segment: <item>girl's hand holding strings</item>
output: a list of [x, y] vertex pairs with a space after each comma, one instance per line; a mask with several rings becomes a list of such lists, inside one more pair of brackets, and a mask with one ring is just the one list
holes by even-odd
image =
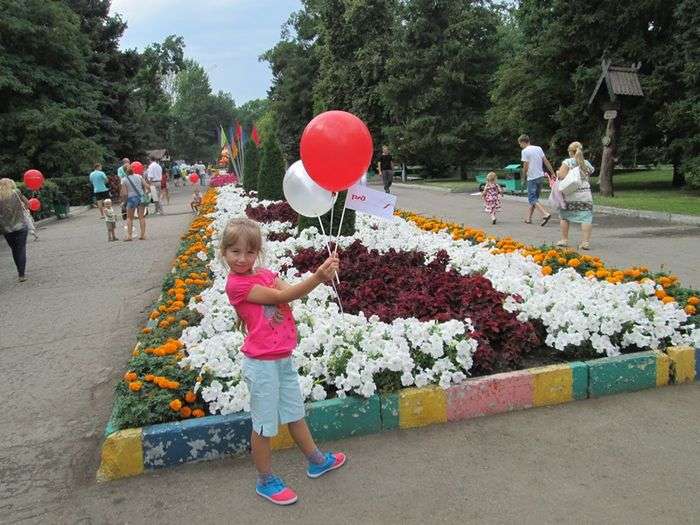
[[316, 270], [315, 275], [321, 282], [325, 282], [332, 279], [339, 270], [339, 260], [338, 256], [334, 254], [326, 259], [326, 261]]

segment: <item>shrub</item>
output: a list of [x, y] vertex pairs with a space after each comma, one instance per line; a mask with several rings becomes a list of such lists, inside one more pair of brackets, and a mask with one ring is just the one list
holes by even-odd
[[696, 156], [689, 159], [684, 162], [681, 168], [685, 178], [686, 184], [690, 187], [695, 189], [700, 188], [700, 156]]
[[253, 140], [248, 140], [244, 148], [244, 155], [245, 161], [243, 181], [243, 187], [248, 191], [252, 191], [257, 189], [258, 183], [259, 159], [258, 147]]
[[257, 186], [258, 194], [258, 198], [262, 200], [284, 200], [282, 185], [285, 169], [281, 151], [276, 138], [273, 134], [266, 134], [263, 139]]
[[[432, 262], [425, 264], [425, 254], [419, 252], [391, 251], [381, 254], [375, 250], [370, 251], [357, 240], [345, 250], [339, 250], [342, 271], [341, 283], [337, 286], [345, 312], [358, 314], [361, 310], [367, 316], [377, 315], [384, 323], [399, 318], [416, 318], [422, 321], [435, 320], [442, 322], [452, 319], [462, 320], [468, 317], [472, 320], [475, 331], [473, 335], [479, 342], [479, 347], [474, 356], [474, 374], [480, 374], [510, 369], [517, 366], [523, 354], [539, 346], [540, 342], [533, 324], [519, 321], [516, 316], [503, 308], [505, 295], [495, 290], [489, 280], [479, 275], [463, 276], [453, 270], [445, 271], [450, 258], [442, 250]], [[327, 256], [325, 252], [306, 249], [294, 255], [292, 265], [302, 272], [315, 270]]]

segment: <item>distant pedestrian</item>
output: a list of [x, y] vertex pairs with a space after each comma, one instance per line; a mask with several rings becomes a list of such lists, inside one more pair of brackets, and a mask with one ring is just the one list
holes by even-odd
[[568, 246], [569, 224], [573, 222], [581, 225], [582, 235], [582, 240], [579, 246], [579, 250], [589, 250], [592, 230], [593, 202], [589, 177], [594, 172], [594, 168], [590, 162], [585, 159], [582, 144], [578, 142], [572, 142], [568, 147], [569, 158], [564, 160], [557, 174], [559, 179], [563, 180], [572, 169], [579, 169], [580, 182], [575, 191], [565, 196], [565, 208], [560, 211], [561, 240], [556, 244], [560, 246]]
[[108, 241], [114, 241], [118, 240], [115, 233], [116, 227], [117, 216], [113, 208], [111, 199], [105, 199], [104, 201], [105, 223], [107, 228], [108, 236]]
[[502, 198], [503, 188], [498, 184], [496, 172], [489, 172], [486, 177], [486, 183], [482, 192], [482, 199], [484, 200], [485, 210], [489, 214], [493, 224], [496, 224], [496, 213], [500, 210]]
[[529, 136], [523, 134], [518, 138], [518, 142], [522, 150], [521, 154], [522, 168], [522, 175], [527, 181], [528, 202], [529, 206], [527, 215], [524, 222], [528, 224], [532, 224], [532, 215], [536, 208], [542, 215], [542, 219], [541, 226], [545, 226], [551, 218], [551, 214], [539, 202], [540, 194], [544, 179], [543, 163], [545, 164], [549, 172], [554, 179], [555, 173], [549, 161], [546, 157], [541, 147], [530, 144], [530, 140]]
[[101, 171], [102, 167], [101, 163], [94, 163], [94, 170], [90, 173], [89, 178], [93, 186], [93, 192], [100, 214], [100, 219], [104, 219], [103, 202], [104, 199], [109, 198], [108, 179], [105, 173]]
[[14, 181], [8, 178], [4, 178], [0, 180], [0, 231], [10, 247], [15, 265], [18, 273], [18, 280], [22, 282], [26, 281], [25, 271], [26, 267], [26, 242], [29, 229], [25, 221], [24, 212], [24, 203]]
[[126, 175], [122, 181], [122, 199], [126, 200], [127, 216], [127, 236], [123, 241], [132, 241], [134, 213], [138, 213], [138, 217], [140, 229], [140, 239], [144, 241], [146, 232], [145, 207], [144, 199], [146, 201], [149, 190], [148, 184], [139, 174], [134, 174], [131, 166], [129, 166]]
[[150, 159], [151, 160], [146, 173], [146, 179], [150, 186], [151, 199], [154, 201], [155, 207], [155, 212], [162, 214], [163, 210], [162, 204], [160, 198], [160, 192], [163, 172], [155, 157], [151, 156]]
[[193, 198], [190, 204], [191, 206], [192, 212], [196, 214], [198, 212], [202, 202], [202, 199], [201, 194], [199, 188], [195, 188], [193, 196]]
[[127, 158], [123, 158], [122, 161], [122, 165], [118, 168], [117, 173], [118, 178], [119, 176], [120, 182], [126, 175], [128, 166], [130, 165], [130, 160]]
[[169, 206], [170, 203], [169, 184], [171, 177], [169, 169], [165, 169], [162, 176], [161, 181], [160, 187], [161, 199], [164, 199]]
[[390, 193], [390, 188], [393, 181], [393, 167], [392, 158], [388, 146], [384, 145], [382, 148], [382, 153], [377, 164], [378, 173], [381, 173], [385, 193]]

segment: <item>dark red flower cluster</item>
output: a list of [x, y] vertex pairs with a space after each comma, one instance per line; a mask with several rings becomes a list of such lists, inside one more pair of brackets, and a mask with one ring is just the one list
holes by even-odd
[[[390, 322], [394, 319], [414, 317], [422, 321], [435, 320], [443, 322], [452, 319], [471, 319], [475, 329], [473, 336], [479, 340], [479, 347], [474, 357], [474, 375], [511, 369], [517, 365], [523, 354], [541, 345], [533, 325], [517, 320], [515, 314], [507, 312], [503, 307], [505, 295], [495, 290], [489, 280], [480, 275], [463, 276], [453, 270], [445, 271], [449, 258], [446, 252], [439, 252], [436, 258], [426, 266], [423, 252], [392, 251], [382, 254], [375, 250], [369, 251], [359, 240], [345, 250], [339, 250], [341, 261], [341, 281], [338, 289], [344, 309], [348, 313], [364, 312], [366, 316], [377, 315], [383, 322]], [[324, 252], [307, 249], [299, 252], [293, 257], [293, 266], [302, 272], [315, 270], [327, 256]]]
[[298, 221], [298, 215], [286, 201], [281, 201], [272, 203], [266, 207], [264, 206], [253, 207], [249, 206], [246, 210], [246, 213], [249, 218], [258, 222], [264, 223], [268, 223], [276, 221], [285, 222], [290, 222], [294, 225], [296, 225]]

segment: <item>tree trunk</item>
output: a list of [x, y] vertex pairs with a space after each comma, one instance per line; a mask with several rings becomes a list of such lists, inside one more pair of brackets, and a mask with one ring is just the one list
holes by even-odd
[[676, 188], [683, 187], [686, 183], [684, 175], [680, 169], [679, 162], [674, 160], [673, 165], [673, 175], [672, 186]]
[[614, 119], [609, 119], [607, 123], [606, 133], [599, 177], [600, 192], [602, 196], [614, 197], [613, 177], [615, 142], [615, 128]]

